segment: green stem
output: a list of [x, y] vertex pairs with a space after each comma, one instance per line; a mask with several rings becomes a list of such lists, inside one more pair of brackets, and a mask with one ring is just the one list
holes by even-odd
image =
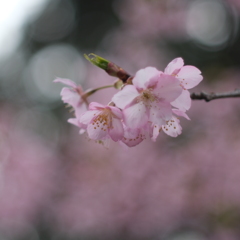
[[87, 94], [87, 96], [93, 95], [92, 94], [99, 90], [109, 88], [114, 87], [114, 85], [108, 85], [106, 86], [101, 87], [88, 91], [90, 92], [85, 93]]

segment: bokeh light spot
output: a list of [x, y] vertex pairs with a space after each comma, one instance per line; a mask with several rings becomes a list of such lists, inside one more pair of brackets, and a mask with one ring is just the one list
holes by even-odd
[[225, 6], [221, 1], [213, 0], [210, 1], [202, 0], [200, 1], [194, 1], [189, 7], [186, 25], [189, 36], [199, 43], [204, 45], [208, 47], [220, 47], [224, 45], [228, 40], [230, 36], [231, 32], [231, 26], [229, 26], [228, 15], [227, 10]]
[[26, 70], [25, 79], [24, 83], [27, 93], [32, 100], [48, 103], [53, 103], [60, 99], [59, 93], [62, 87], [62, 84], [54, 84], [53, 81], [56, 77], [68, 78], [81, 83], [84, 81], [86, 71], [85, 70], [85, 64], [82, 57], [75, 48], [69, 45], [65, 44], [58, 45], [53, 45], [45, 48], [36, 53], [32, 58]]

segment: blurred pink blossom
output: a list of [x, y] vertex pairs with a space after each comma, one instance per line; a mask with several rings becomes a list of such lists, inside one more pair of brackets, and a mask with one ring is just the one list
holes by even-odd
[[133, 0], [128, 1], [122, 1], [117, 4], [115, 8], [117, 13], [125, 24], [124, 25], [127, 29], [131, 30], [131, 34], [141, 38], [153, 39], [162, 36], [179, 38], [184, 37], [185, 33], [185, 23], [186, 19], [187, 7], [188, 2], [184, 0], [180, 1], [176, 0], [151, 1], [147, 1], [141, 0], [137, 2]]
[[28, 227], [32, 228], [37, 221], [40, 213], [42, 209], [47, 208], [51, 200], [51, 196], [55, 189], [54, 177], [56, 174], [56, 161], [54, 150], [49, 148], [46, 143], [29, 131], [28, 132], [16, 124], [17, 112], [10, 108], [5, 107], [0, 109], [1, 114], [0, 127], [0, 131], [1, 141], [0, 145], [1, 161], [0, 166], [1, 170], [0, 177], [0, 227], [1, 231], [9, 234], [16, 235], [29, 230]]

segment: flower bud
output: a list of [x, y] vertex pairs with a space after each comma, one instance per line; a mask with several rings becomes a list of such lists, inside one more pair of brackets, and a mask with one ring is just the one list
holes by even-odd
[[97, 67], [104, 69], [102, 70], [107, 70], [109, 62], [109, 61], [95, 54], [91, 53], [90, 54], [86, 55], [88, 54], [84, 54], [84, 57], [90, 62], [94, 65], [99, 66]]
[[110, 76], [118, 77], [120, 79], [125, 83], [130, 76], [125, 70], [118, 66], [114, 63], [107, 60], [95, 54], [91, 53], [92, 54], [84, 54], [84, 56], [88, 61], [97, 66], [101, 68], [107, 72]]

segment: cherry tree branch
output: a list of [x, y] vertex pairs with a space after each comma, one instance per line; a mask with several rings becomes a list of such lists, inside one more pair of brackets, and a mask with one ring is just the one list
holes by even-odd
[[196, 100], [206, 100], [204, 101], [208, 102], [215, 99], [228, 98], [233, 98], [240, 97], [240, 89], [237, 89], [231, 92], [217, 93], [212, 92], [210, 93], [203, 92], [197, 93], [192, 93], [191, 95], [191, 99]]

